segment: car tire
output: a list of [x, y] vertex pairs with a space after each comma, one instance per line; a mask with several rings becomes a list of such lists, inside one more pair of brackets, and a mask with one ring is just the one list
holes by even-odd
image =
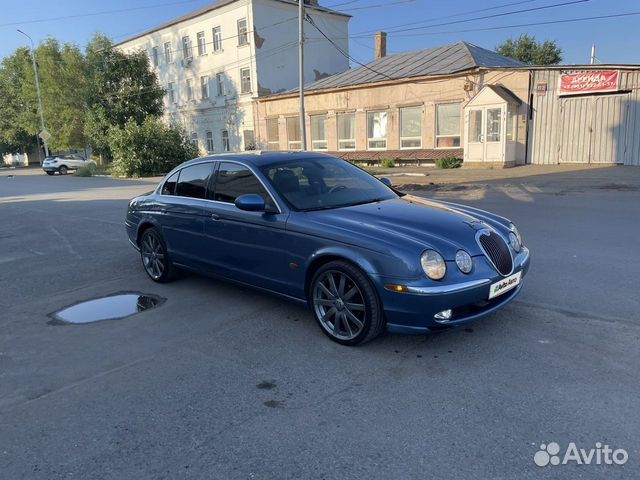
[[60, 166], [58, 170], [61, 175], [66, 175], [68, 172], [68, 168], [66, 166], [62, 165], [63, 166]]
[[54, 175], [55, 172], [51, 171], [44, 172], [48, 175]]
[[383, 308], [375, 288], [367, 275], [355, 265], [345, 261], [332, 261], [320, 267], [315, 273], [310, 283], [309, 292], [309, 303], [316, 321], [324, 333], [334, 341], [342, 345], [353, 346], [365, 343], [380, 335], [384, 331], [385, 325]]
[[170, 258], [167, 249], [166, 244], [159, 230], [153, 226], [145, 230], [141, 235], [139, 243], [141, 258], [144, 270], [153, 281], [160, 283], [170, 282], [177, 277], [177, 270]]

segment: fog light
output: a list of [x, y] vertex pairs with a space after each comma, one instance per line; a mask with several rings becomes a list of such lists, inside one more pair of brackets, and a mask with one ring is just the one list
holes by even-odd
[[434, 318], [439, 321], [446, 321], [450, 319], [452, 315], [452, 311], [451, 309], [447, 309], [447, 310], [442, 311], [434, 315]]

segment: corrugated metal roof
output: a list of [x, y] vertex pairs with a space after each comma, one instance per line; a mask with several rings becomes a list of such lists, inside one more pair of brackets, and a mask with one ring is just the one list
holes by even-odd
[[[462, 41], [454, 44], [411, 52], [387, 56], [360, 67], [327, 77], [305, 86], [307, 91], [342, 87], [407, 78], [435, 75], [451, 74], [480, 67], [495, 68], [523, 67], [525, 64], [483, 48]], [[298, 90], [295, 89], [285, 93], [291, 93]]]
[[[220, 0], [194, 11], [173, 19], [143, 32], [135, 35], [114, 45], [115, 46], [119, 46], [149, 34], [194, 18], [238, 1], [239, 0]], [[311, 9], [346, 17], [351, 17], [351, 15], [314, 4], [305, 3], [305, 9]], [[298, 6], [298, 0], [274, 0], [282, 3], [286, 3]]]

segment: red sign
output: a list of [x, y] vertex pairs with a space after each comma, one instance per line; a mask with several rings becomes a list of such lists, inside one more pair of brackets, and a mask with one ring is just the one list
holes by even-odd
[[569, 95], [593, 93], [606, 92], [616, 92], [619, 88], [619, 71], [583, 71], [574, 73], [563, 73], [560, 77], [560, 95]]

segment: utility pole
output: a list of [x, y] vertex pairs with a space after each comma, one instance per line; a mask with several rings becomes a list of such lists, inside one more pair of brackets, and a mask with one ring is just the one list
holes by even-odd
[[[31, 57], [33, 65], [35, 77], [36, 86], [39, 111], [40, 118], [42, 131], [41, 133], [46, 132], [41, 95], [39, 79], [37, 65], [35, 57], [35, 51], [33, 39], [27, 34], [18, 28], [17, 31], [25, 36], [30, 40], [31, 46]], [[47, 139], [42, 138], [44, 145], [45, 150], [45, 154], [48, 158], [49, 154]], [[39, 134], [37, 138], [40, 138]]]
[[596, 48], [595, 44], [592, 44], [591, 55], [590, 60], [590, 64], [593, 65], [595, 64], [596, 60]]
[[304, 19], [305, 13], [304, 4], [304, 0], [299, 0], [299, 87], [300, 109], [300, 122], [301, 144], [301, 150], [306, 152], [307, 148], [306, 123], [305, 117], [304, 94]]

